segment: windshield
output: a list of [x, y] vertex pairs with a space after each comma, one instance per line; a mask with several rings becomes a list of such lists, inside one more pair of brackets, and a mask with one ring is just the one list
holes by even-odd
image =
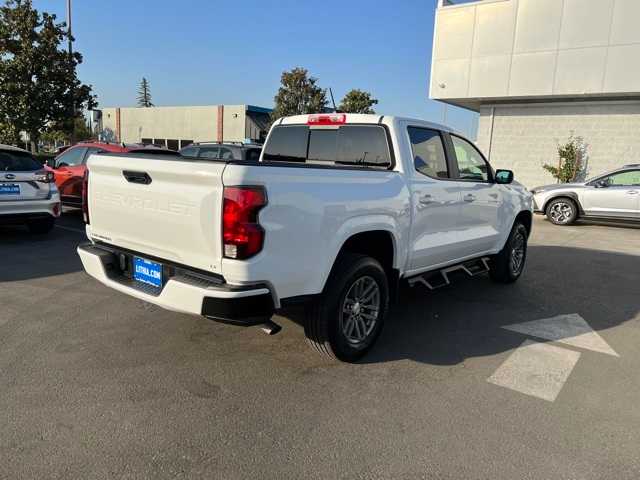
[[35, 160], [30, 154], [26, 152], [6, 150], [0, 150], [0, 171], [12, 172], [25, 171], [33, 171], [42, 169], [42, 165]]

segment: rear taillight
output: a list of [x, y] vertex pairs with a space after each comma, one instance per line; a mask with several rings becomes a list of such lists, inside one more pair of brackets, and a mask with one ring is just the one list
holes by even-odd
[[255, 187], [237, 186], [233, 187], [224, 187], [223, 200], [223, 213], [222, 232], [224, 257], [236, 259], [248, 259], [262, 250], [265, 235], [263, 229], [258, 222], [258, 213], [267, 203], [266, 190], [262, 187]]
[[36, 181], [44, 183], [50, 183], [54, 182], [55, 178], [55, 176], [53, 172], [49, 171], [40, 171], [36, 172]]
[[90, 170], [86, 169], [83, 177], [82, 188], [82, 209], [84, 221], [86, 224], [90, 224], [89, 214], [88, 201], [89, 175], [89, 171]]

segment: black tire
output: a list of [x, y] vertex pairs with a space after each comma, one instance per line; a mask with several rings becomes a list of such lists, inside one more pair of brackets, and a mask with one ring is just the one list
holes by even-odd
[[578, 207], [576, 203], [572, 198], [562, 197], [551, 200], [546, 207], [545, 213], [550, 222], [556, 225], [565, 226], [574, 223], [578, 216]]
[[[519, 278], [523, 271], [526, 263], [528, 234], [526, 226], [520, 221], [516, 220], [503, 249], [491, 259], [489, 275], [494, 282], [501, 283], [513, 283]], [[520, 245], [523, 248], [518, 256], [515, 252], [517, 248], [520, 252]]]
[[27, 225], [29, 231], [33, 234], [46, 234], [50, 232], [53, 228], [56, 220], [52, 217], [50, 218], [30, 221]]
[[[342, 254], [338, 259], [327, 282], [323, 294], [307, 308], [305, 323], [305, 334], [311, 345], [322, 354], [348, 362], [355, 362], [366, 354], [376, 342], [382, 330], [389, 306], [389, 288], [386, 273], [378, 261], [368, 256], [356, 254]], [[358, 288], [365, 289], [369, 292], [374, 291], [372, 304], [365, 304], [371, 293], [363, 296], [362, 306], [359, 299], [354, 303], [350, 300], [358, 294]], [[373, 304], [378, 304], [377, 316], [374, 321], [365, 319], [364, 315], [372, 316], [375, 309], [369, 307]], [[355, 330], [362, 333], [363, 339], [358, 343], [352, 338], [357, 335]], [[352, 312], [345, 317], [346, 308]], [[349, 334], [349, 327], [351, 327], [351, 338]], [[373, 283], [377, 288], [376, 292]]]

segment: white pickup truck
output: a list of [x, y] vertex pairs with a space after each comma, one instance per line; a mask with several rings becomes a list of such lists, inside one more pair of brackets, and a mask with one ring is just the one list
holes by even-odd
[[478, 149], [469, 141], [445, 127], [418, 120], [379, 115], [317, 114], [282, 118], [273, 125], [259, 161], [203, 160], [185, 157], [153, 158], [130, 154], [94, 154], [89, 161], [85, 184], [87, 233], [90, 242], [77, 248], [86, 272], [109, 287], [167, 309], [243, 325], [265, 325], [268, 332], [280, 329], [270, 320], [275, 311], [291, 303], [305, 301], [308, 306], [304, 333], [319, 351], [346, 361], [356, 361], [372, 347], [381, 332], [389, 304], [401, 284], [421, 284], [432, 289], [449, 283], [449, 274], [456, 269], [472, 275], [487, 272], [495, 282], [513, 283], [523, 271], [532, 219], [532, 198], [507, 169], [494, 172]]

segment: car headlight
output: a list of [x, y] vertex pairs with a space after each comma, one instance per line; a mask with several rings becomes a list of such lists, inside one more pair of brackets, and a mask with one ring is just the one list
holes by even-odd
[[534, 195], [541, 193], [545, 191], [545, 189], [541, 187], [537, 187], [539, 188], [534, 188], [529, 191]]

